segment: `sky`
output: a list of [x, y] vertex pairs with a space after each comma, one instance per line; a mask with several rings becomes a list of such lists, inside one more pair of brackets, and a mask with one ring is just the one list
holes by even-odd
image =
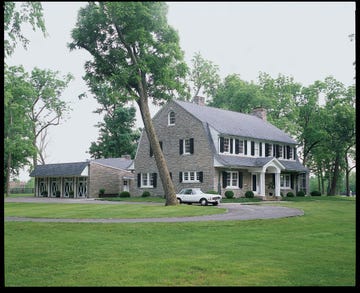
[[[191, 60], [195, 53], [199, 52], [203, 58], [212, 62], [219, 67], [219, 73], [222, 79], [231, 74], [239, 74], [241, 79], [256, 82], [260, 72], [264, 72], [275, 78], [280, 74], [294, 78], [295, 81], [307, 86], [318, 80], [323, 80], [328, 76], [332, 76], [346, 86], [354, 84], [355, 69], [353, 65], [355, 58], [355, 41], [350, 40], [349, 35], [355, 33], [355, 1], [327, 2], [311, 2], [168, 2], [168, 23], [178, 32], [180, 39], [180, 46], [184, 52], [187, 64], [191, 67]], [[26, 51], [19, 44], [14, 53], [6, 62], [10, 65], [22, 65], [29, 72], [36, 67], [58, 71], [63, 75], [71, 73], [75, 78], [68, 86], [60, 98], [69, 104], [72, 109], [68, 118], [62, 121], [61, 125], [49, 128], [46, 156], [46, 163], [60, 163], [84, 161], [91, 158], [88, 151], [92, 141], [97, 141], [99, 130], [95, 125], [102, 120], [101, 116], [92, 112], [99, 106], [90, 93], [88, 98], [79, 100], [78, 95], [89, 90], [82, 78], [85, 74], [84, 63], [92, 58], [86, 50], [69, 51], [67, 44], [71, 42], [71, 31], [75, 26], [79, 8], [86, 5], [86, 2], [42, 2], [46, 27], [48, 36], [44, 37], [40, 30], [33, 32], [29, 26], [22, 26], [22, 32], [31, 41]], [[18, 178], [26, 181], [30, 178], [27, 170], [23, 170]], [[139, 112], [137, 118], [137, 126], [143, 126]], [[155, 107], [151, 107], [152, 116], [159, 110]]]

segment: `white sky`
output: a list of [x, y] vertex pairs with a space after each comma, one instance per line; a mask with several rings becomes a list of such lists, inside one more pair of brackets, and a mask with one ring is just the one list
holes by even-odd
[[[169, 2], [168, 22], [179, 32], [180, 44], [185, 53], [185, 59], [189, 66], [194, 53], [200, 52], [202, 56], [218, 65], [222, 79], [232, 73], [239, 74], [243, 80], [256, 82], [259, 72], [265, 72], [275, 78], [280, 74], [293, 77], [295, 81], [307, 86], [317, 80], [321, 80], [330, 75], [347, 86], [354, 84], [355, 41], [351, 42], [348, 35], [355, 33], [355, 1], [344, 2]], [[79, 7], [84, 6], [87, 2], [42, 2], [46, 28], [49, 35], [45, 39], [40, 31], [34, 32], [25, 25], [22, 30], [31, 43], [26, 51], [19, 45], [7, 63], [11, 65], [23, 65], [29, 73], [34, 68], [57, 70], [63, 74], [72, 73], [76, 79], [71, 82], [61, 98], [69, 103], [73, 109], [69, 118], [60, 125], [49, 129], [49, 139], [46, 163], [58, 163], [83, 161], [90, 158], [88, 152], [91, 142], [98, 138], [98, 128], [93, 126], [102, 118], [92, 112], [98, 107], [94, 98], [79, 100], [77, 95], [88, 90], [82, 79], [85, 61], [89, 60], [90, 56], [85, 50], [68, 51], [67, 43], [71, 42], [70, 32], [74, 28]], [[23, 171], [20, 180], [29, 180], [28, 172]], [[138, 125], [142, 126], [140, 115], [138, 115]], [[158, 110], [153, 107], [153, 115]]]

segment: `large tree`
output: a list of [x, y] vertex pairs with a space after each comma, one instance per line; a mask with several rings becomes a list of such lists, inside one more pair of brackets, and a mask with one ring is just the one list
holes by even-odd
[[123, 155], [130, 155], [133, 159], [137, 148], [137, 144], [140, 137], [140, 130], [134, 130], [135, 124], [135, 117], [136, 111], [135, 107], [126, 107], [120, 104], [114, 105], [113, 110], [105, 114], [103, 123], [102, 121], [96, 126], [100, 128], [100, 134], [98, 139], [96, 142], [92, 142], [89, 151], [91, 157], [96, 159], [101, 158], [121, 157]]
[[219, 67], [211, 61], [203, 58], [199, 51], [193, 55], [192, 61], [192, 67], [189, 76], [189, 80], [192, 86], [192, 90], [191, 92], [193, 98], [201, 93], [201, 94], [205, 94], [208, 98], [213, 98], [214, 95], [221, 81], [219, 74]]
[[29, 23], [32, 27], [33, 30], [40, 29], [46, 37], [46, 31], [45, 24], [43, 16], [43, 10], [41, 2], [33, 1], [34, 2], [29, 1], [23, 2], [6, 1], [3, 3], [4, 15], [4, 49], [5, 57], [12, 55], [16, 46], [19, 41], [26, 50], [29, 40], [22, 34], [22, 25], [25, 23]]
[[35, 154], [36, 150], [33, 145], [32, 123], [27, 114], [30, 110], [31, 104], [27, 98], [32, 92], [32, 87], [28, 81], [28, 75], [24, 70], [22, 66], [18, 66], [9, 67], [5, 65], [4, 76], [4, 179], [6, 195], [9, 195], [9, 184], [11, 175], [18, 175], [21, 168], [32, 164], [28, 159]]
[[86, 49], [94, 59], [86, 62], [85, 67], [86, 74], [84, 79], [88, 81], [95, 80], [110, 87], [127, 101], [135, 100], [139, 107], [147, 136], [152, 148], [164, 190], [166, 199], [165, 205], [177, 205], [175, 189], [164, 157], [162, 153], [152, 121], [149, 108], [149, 100], [156, 104], [161, 104], [184, 92], [184, 79], [188, 70], [183, 60], [183, 53], [179, 45], [179, 38], [177, 33], [172, 27], [168, 25], [166, 16], [168, 8], [166, 2], [91, 2], [85, 7], [80, 9], [76, 25], [72, 32], [72, 41], [69, 45], [69, 49]]
[[67, 103], [60, 98], [63, 92], [66, 88], [71, 80], [73, 80], [73, 76], [69, 73], [62, 77], [58, 71], [46, 70], [35, 68], [32, 71], [28, 81], [32, 88], [32, 92], [26, 97], [29, 101], [31, 106], [27, 115], [31, 122], [32, 120], [33, 145], [37, 150], [33, 157], [33, 166], [35, 167], [38, 162], [38, 155], [40, 148], [38, 145], [39, 140], [42, 133], [51, 126], [59, 125], [61, 121], [65, 118], [70, 109]]

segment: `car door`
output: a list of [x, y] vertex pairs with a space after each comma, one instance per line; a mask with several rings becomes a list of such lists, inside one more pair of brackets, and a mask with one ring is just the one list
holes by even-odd
[[192, 189], [186, 189], [184, 192], [183, 196], [183, 200], [181, 201], [186, 202], [192, 202]]

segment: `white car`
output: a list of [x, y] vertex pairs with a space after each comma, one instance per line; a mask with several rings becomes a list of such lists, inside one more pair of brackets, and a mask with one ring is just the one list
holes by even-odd
[[210, 202], [213, 205], [218, 205], [221, 201], [221, 195], [204, 193], [200, 188], [184, 188], [177, 194], [176, 194], [178, 202], [181, 203], [189, 203], [187, 204], [195, 203], [199, 203], [203, 206], [207, 206]]

